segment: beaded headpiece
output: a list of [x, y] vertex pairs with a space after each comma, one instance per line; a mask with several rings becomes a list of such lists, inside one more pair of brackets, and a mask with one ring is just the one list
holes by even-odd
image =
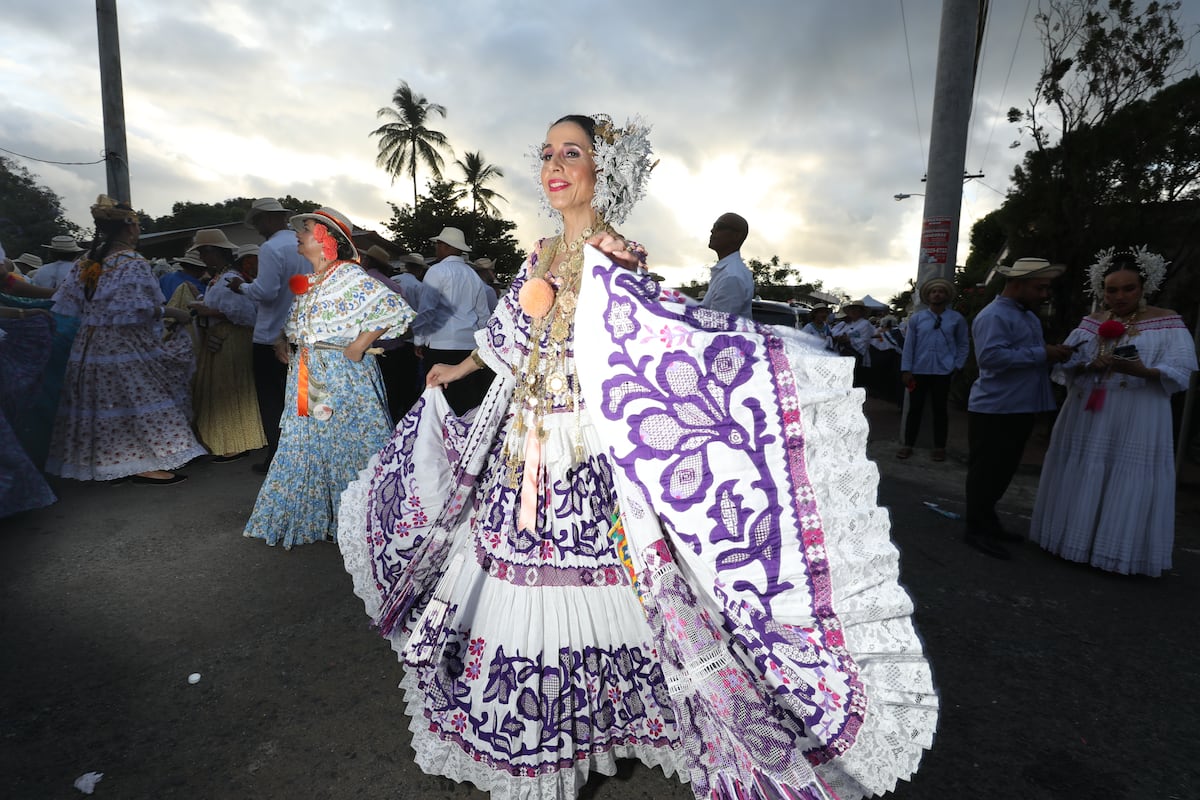
[[1111, 247], [1096, 253], [1096, 261], [1088, 267], [1089, 291], [1094, 298], [1101, 298], [1104, 293], [1104, 277], [1116, 258], [1122, 256], [1132, 258], [1143, 281], [1143, 294], [1152, 295], [1160, 288], [1166, 273], [1167, 262], [1159, 255], [1150, 251], [1144, 246], [1119, 251]]
[[[657, 162], [651, 162], [652, 148], [648, 138], [650, 126], [637, 116], [627, 120], [624, 127], [616, 127], [609, 115], [594, 113], [595, 133], [592, 155], [596, 165], [596, 184], [591, 205], [609, 225], [616, 225], [624, 222], [632, 208], [645, 194], [646, 181]], [[540, 181], [542, 147], [533, 146], [531, 153], [534, 172]], [[552, 217], [556, 215], [544, 193], [540, 192], [542, 211]]]

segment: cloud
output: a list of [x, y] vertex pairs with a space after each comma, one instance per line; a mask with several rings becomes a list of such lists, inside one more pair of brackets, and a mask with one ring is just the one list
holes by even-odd
[[[901, 290], [915, 271], [922, 197], [896, 203], [893, 193], [920, 193], [929, 133], [940, 4], [896, 5], [867, 0], [829, 3], [759, 0], [741, 4], [702, 0], [684, 5], [613, 0], [603, 6], [571, 0], [437, 4], [386, 0], [295, 0], [286, 4], [169, 0], [121, 0], [119, 14], [132, 183], [136, 204], [155, 216], [168, 213], [174, 201], [215, 202], [231, 197], [291, 194], [337, 206], [362, 225], [379, 227], [391, 215], [387, 202], [411, 203], [411, 186], [375, 167], [377, 114], [402, 79], [448, 112], [430, 123], [450, 137], [455, 156], [477, 150], [506, 173], [494, 187], [510, 200], [503, 209], [526, 244], [553, 228], [538, 212], [537, 189], [524, 157], [552, 120], [566, 113], [605, 111], [619, 120], [638, 113], [650, 120], [660, 167], [650, 181], [649, 195], [623, 228], [649, 248], [655, 268], [680, 281], [702, 276], [713, 255], [705, 247], [712, 219], [726, 210], [739, 211], [751, 222], [746, 257], [778, 256], [828, 284], [883, 296]], [[94, 161], [103, 149], [94, 2], [9, 0], [0, 37], [0, 134], [6, 149], [54, 161]], [[1016, 133], [1002, 115], [1027, 97], [1042, 56], [1031, 22], [1022, 27], [1023, 4], [993, 4], [969, 136], [968, 169], [987, 172], [984, 182], [1002, 191], [1020, 153], [1006, 147]], [[70, 167], [23, 162], [64, 199], [70, 216], [80, 222], [105, 181], [103, 165]], [[972, 222], [998, 205], [1003, 196], [976, 183], [965, 186], [961, 254]]]

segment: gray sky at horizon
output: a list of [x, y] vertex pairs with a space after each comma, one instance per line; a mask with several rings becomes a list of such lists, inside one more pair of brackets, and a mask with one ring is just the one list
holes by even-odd
[[[804, 279], [886, 300], [915, 277], [923, 198], [895, 201], [894, 193], [921, 193], [929, 133], [941, 1], [851, 0], [836, 3], [777, 0], [606, 3], [462, 0], [445, 4], [392, 0], [298, 0], [282, 5], [229, 0], [118, 0], [133, 204], [158, 217], [176, 203], [288, 194], [334, 206], [362, 227], [381, 231], [391, 212], [387, 202], [412, 203], [411, 183], [375, 167], [377, 108], [387, 105], [400, 79], [449, 112], [430, 123], [449, 137], [448, 176], [458, 177], [452, 160], [476, 149], [506, 173], [493, 187], [509, 200], [499, 206], [525, 248], [554, 229], [553, 221], [538, 215], [538, 187], [526, 155], [552, 120], [566, 113], [608, 112], [618, 123], [637, 113], [649, 121], [658, 164], [645, 197], [621, 229], [650, 250], [651, 267], [675, 284], [703, 276], [714, 255], [706, 249], [708, 227], [721, 212], [737, 211], [751, 222], [743, 256], [791, 262]], [[0, 33], [0, 148], [51, 161], [93, 161], [103, 152], [94, 0], [8, 0]], [[1029, 98], [1043, 56], [1032, 18], [1037, 2], [992, 2], [969, 136], [966, 169], [987, 176], [965, 184], [957, 263], [963, 263], [971, 224], [1001, 204], [1013, 167], [1030, 145], [1004, 117]], [[104, 165], [60, 166], [13, 158], [64, 200], [68, 218], [86, 226], [89, 206], [105, 187]], [[1185, 4], [1180, 19], [1193, 29], [1200, 20], [1200, 4]]]

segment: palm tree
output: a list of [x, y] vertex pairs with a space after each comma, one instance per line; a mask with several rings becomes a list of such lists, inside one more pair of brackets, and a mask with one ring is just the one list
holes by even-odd
[[418, 200], [416, 175], [418, 163], [424, 163], [437, 179], [441, 179], [444, 160], [436, 148], [444, 148], [453, 153], [445, 134], [425, 127], [430, 113], [446, 117], [446, 109], [442, 105], [431, 103], [423, 96], [414, 93], [406, 81], [402, 81], [392, 97], [393, 106], [378, 109], [377, 117], [386, 117], [391, 120], [373, 131], [370, 135], [380, 137], [377, 164], [385, 169], [394, 179], [407, 171], [412, 177], [415, 209]]
[[505, 197], [494, 190], [484, 187], [486, 183], [496, 178], [501, 178], [505, 176], [500, 168], [486, 163], [480, 151], [465, 153], [464, 158], [454, 162], [464, 173], [464, 180], [458, 184], [464, 188], [464, 195], [470, 195], [472, 202], [472, 213], [481, 211], [488, 216], [499, 216], [499, 210], [493, 201], [497, 199], [507, 201]]

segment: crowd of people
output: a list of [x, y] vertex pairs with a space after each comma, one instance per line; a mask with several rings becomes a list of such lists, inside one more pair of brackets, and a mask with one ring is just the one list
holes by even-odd
[[754, 281], [740, 254], [750, 226], [738, 213], [721, 214], [710, 230], [712, 282], [700, 303], [660, 287], [648, 274], [646, 249], [620, 232], [653, 167], [645, 123], [568, 114], [548, 126], [538, 156], [540, 190], [557, 232], [536, 242], [509, 288], [497, 287], [494, 262], [476, 256], [465, 232], [449, 225], [429, 241], [434, 258], [356, 246], [353, 224], [333, 207], [297, 215], [274, 198], [255, 199], [244, 220], [264, 241], [238, 247], [219, 229], [199, 229], [165, 275], [137, 251], [141, 223], [131, 206], [102, 195], [91, 209], [97, 236], [86, 248], [61, 235], [45, 246], [50, 262], [25, 253], [1, 280], [0, 359], [1, 516], [55, 502], [42, 472], [77, 479], [177, 485], [185, 465], [206, 454], [222, 465], [263, 450], [253, 469], [265, 476], [243, 534], [287, 549], [310, 542], [335, 541], [367, 614], [404, 664], [403, 698], [383, 697], [414, 717], [412, 745], [421, 768], [502, 796], [574, 797], [593, 770], [612, 775], [618, 758], [635, 758], [691, 782], [697, 797], [857, 798], [885, 792], [915, 771], [936, 727], [939, 703], [875, 492], [858, 386], [909, 407], [897, 458], [912, 458], [925, 406], [933, 411], [933, 460], [946, 459], [949, 389], [973, 348], [981, 374], [970, 390], [965, 543], [990, 556], [1008, 558], [1004, 542], [1026, 537], [1003, 527], [996, 512], [1038, 413], [1054, 409], [1049, 370], [1068, 391], [1044, 466], [1030, 537], [1051, 552], [1109, 570], [1157, 575], [1170, 566], [1175, 506], [1169, 395], [1186, 387], [1197, 358], [1179, 315], [1144, 303], [1162, 282], [1162, 260], [1144, 250], [1103, 253], [1091, 270], [1092, 291], [1102, 305], [1062, 344], [1046, 344], [1036, 312], [1061, 267], [1028, 257], [1000, 267], [1005, 288], [971, 323], [953, 309], [954, 282], [937, 277], [918, 287], [919, 308], [906, 319], [872, 318], [866, 299], [813, 309], [802, 332], [753, 323]]

